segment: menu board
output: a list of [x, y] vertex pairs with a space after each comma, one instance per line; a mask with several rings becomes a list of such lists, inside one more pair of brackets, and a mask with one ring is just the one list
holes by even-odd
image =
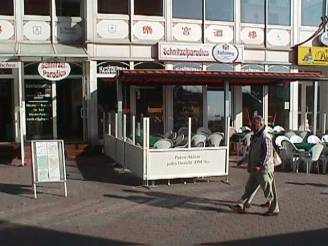
[[42, 122], [51, 121], [52, 112], [51, 95], [51, 83], [42, 81], [43, 82], [35, 81], [29, 81], [25, 86], [26, 113], [26, 122]]
[[50, 140], [48, 141], [32, 141], [33, 161], [33, 166], [35, 175], [34, 176], [35, 182], [50, 182], [63, 181], [65, 177], [64, 176], [65, 170], [63, 148], [63, 141], [59, 140]]

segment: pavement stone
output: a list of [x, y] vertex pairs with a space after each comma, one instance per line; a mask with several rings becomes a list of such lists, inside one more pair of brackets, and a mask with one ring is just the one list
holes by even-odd
[[229, 184], [225, 184], [223, 177], [214, 177], [203, 179], [173, 180], [170, 186], [165, 182], [158, 182], [155, 187], [144, 188], [141, 181], [129, 173], [117, 167], [106, 157], [98, 155], [67, 162], [68, 186], [68, 198], [63, 198], [63, 187], [59, 184], [44, 184], [38, 188], [38, 200], [33, 199], [31, 184], [31, 166], [23, 167], [0, 165], [0, 245], [67, 245], [298, 245], [328, 245], [328, 175], [285, 172], [276, 172], [276, 180], [281, 212], [279, 216], [269, 217], [262, 216], [265, 209], [258, 206], [265, 201], [261, 190], [256, 196], [253, 204], [246, 214], [237, 214], [228, 207], [241, 196], [248, 176], [246, 167], [237, 167], [235, 162], [230, 163]]

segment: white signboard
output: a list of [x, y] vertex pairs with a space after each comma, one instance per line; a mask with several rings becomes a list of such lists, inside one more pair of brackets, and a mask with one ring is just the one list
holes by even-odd
[[41, 21], [27, 21], [23, 28], [24, 36], [27, 40], [40, 41], [45, 41], [50, 39], [51, 28], [49, 22]]
[[[213, 44], [199, 44], [177, 43], [159, 43], [158, 53], [159, 60], [176, 61], [184, 61], [188, 62], [193, 61], [198, 61], [211, 62], [216, 61], [213, 55], [213, 51], [215, 47]], [[237, 55], [237, 58], [234, 59], [234, 61], [241, 62], [243, 58], [243, 47], [239, 46], [231, 45], [228, 46], [232, 48]], [[238, 50], [236, 51], [232, 46], [233, 46]]]
[[205, 36], [209, 42], [216, 43], [226, 43], [233, 42], [234, 33], [233, 31], [233, 27], [228, 26], [210, 25], [206, 28], [205, 32]]
[[147, 178], [150, 180], [163, 179], [184, 178], [191, 177], [220, 176], [227, 175], [228, 170], [226, 166], [226, 159], [227, 147], [221, 147], [213, 149], [185, 150], [174, 150], [174, 152], [170, 151], [160, 151], [156, 152], [154, 151], [150, 151], [148, 161], [149, 165], [147, 165]]
[[18, 68], [18, 62], [0, 62], [0, 69], [11, 69]]
[[288, 46], [290, 43], [290, 34], [288, 30], [287, 30], [272, 29], [268, 31], [267, 38], [268, 43], [273, 46]]
[[129, 30], [129, 26], [127, 22], [123, 20], [100, 20], [97, 24], [97, 37], [100, 39], [126, 39], [128, 38]]
[[71, 69], [69, 64], [67, 63], [40, 63], [38, 67], [38, 71], [41, 76], [46, 79], [52, 81], [58, 81], [63, 79], [67, 77], [70, 73]]
[[236, 46], [231, 44], [226, 43], [224, 44], [220, 44], [216, 45], [213, 49], [213, 55], [216, 60], [222, 63], [233, 63], [238, 58], [239, 52]]
[[179, 23], [178, 23], [173, 26], [173, 36], [175, 40], [180, 41], [196, 42], [201, 41], [202, 33], [202, 28], [200, 24]]
[[158, 22], [143, 21], [139, 21], [135, 23], [133, 27], [133, 33], [136, 39], [141, 40], [161, 40], [164, 36], [164, 27], [162, 23]]
[[247, 28], [243, 28], [240, 35], [241, 39], [242, 42], [246, 44], [253, 45], [263, 45], [264, 43], [264, 30], [260, 28], [246, 27]]
[[34, 195], [36, 199], [36, 186], [38, 183], [49, 182], [64, 182], [65, 192], [65, 196], [67, 196], [66, 177], [65, 163], [64, 148], [64, 142], [61, 140], [40, 140], [36, 141], [31, 141], [32, 151], [32, 160]]

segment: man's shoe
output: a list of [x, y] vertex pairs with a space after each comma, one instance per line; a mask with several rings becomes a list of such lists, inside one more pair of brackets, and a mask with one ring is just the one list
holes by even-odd
[[231, 205], [230, 208], [234, 211], [238, 213], [245, 213], [245, 208], [242, 206], [238, 204], [234, 205]]
[[279, 215], [279, 212], [268, 211], [264, 213], [263, 216], [275, 216]]
[[269, 207], [270, 206], [270, 202], [268, 200], [268, 202], [261, 204], [260, 203], [260, 207]]

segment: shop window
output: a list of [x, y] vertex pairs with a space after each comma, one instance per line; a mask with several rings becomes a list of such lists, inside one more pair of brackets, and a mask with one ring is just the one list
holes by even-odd
[[174, 130], [177, 131], [182, 127], [188, 127], [188, 118], [191, 117], [192, 119], [192, 132], [196, 132], [197, 128], [202, 127], [203, 125], [203, 97], [202, 86], [176, 86], [174, 89], [173, 105], [174, 123]]
[[6, 0], [1, 2], [0, 15], [5, 15], [12, 16], [14, 15], [13, 0]]
[[0, 74], [2, 74], [11, 75], [12, 73], [12, 69], [0, 69]]
[[50, 0], [24, 0], [24, 14], [27, 15], [37, 15], [46, 16], [50, 16], [51, 10]]
[[301, 3], [301, 25], [304, 26], [318, 26], [321, 22], [321, 17], [325, 15], [325, 0], [302, 0]]
[[206, 18], [207, 20], [220, 21], [224, 21], [233, 22], [234, 20], [234, 1], [228, 0], [223, 0], [219, 1], [215, 0], [206, 0], [205, 3], [206, 14]]
[[178, 63], [173, 65], [173, 70], [188, 71], [202, 71], [202, 64], [194, 63]]
[[193, 19], [197, 19], [201, 20], [203, 15], [202, 16], [202, 11], [203, 7], [202, 4], [202, 0], [173, 0], [172, 3], [172, 12], [173, 18], [178, 18]]
[[260, 24], [264, 24], [265, 3], [265, 1], [261, 0], [260, 0], [242, 0], [241, 2], [240, 0], [241, 8], [241, 22], [246, 23]]
[[163, 1], [161, 0], [151, 0], [153, 1], [145, 0], [134, 0], [134, 14], [139, 15], [158, 16], [163, 16]]
[[138, 69], [147, 69], [151, 70], [158, 69], [164, 69], [164, 65], [160, 63], [143, 62], [139, 62], [141, 63], [135, 63], [135, 67], [133, 68]]
[[[225, 125], [224, 110], [224, 90], [223, 86], [219, 86], [215, 87], [208, 87], [207, 90], [207, 110], [208, 124], [208, 128], [213, 132], [224, 132]], [[231, 98], [231, 94], [229, 91], [230, 95], [230, 99]]]
[[222, 64], [215, 63], [207, 65], [206, 70], [209, 71], [220, 71], [233, 72], [234, 70], [234, 69], [233, 65], [229, 64]]
[[291, 0], [269, 0], [268, 3], [268, 11], [269, 9], [268, 18], [268, 24], [273, 25], [277, 25], [290, 26], [291, 24]]
[[128, 12], [129, 0], [98, 0], [98, 13], [109, 14], [121, 14], [128, 15], [129, 11]]
[[56, 12], [57, 16], [78, 17], [81, 16], [81, 0], [56, 0]]

